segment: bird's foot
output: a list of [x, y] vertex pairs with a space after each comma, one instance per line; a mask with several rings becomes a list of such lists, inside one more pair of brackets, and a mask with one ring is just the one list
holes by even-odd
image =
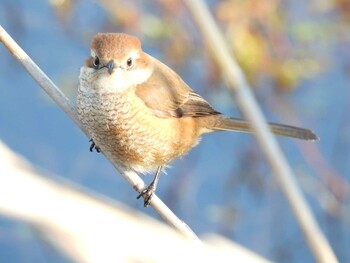
[[154, 184], [152, 182], [150, 185], [143, 190], [142, 191], [137, 197], [137, 199], [141, 198], [142, 196], [144, 199], [144, 207], [146, 207], [150, 204], [154, 193], [156, 188]]
[[90, 148], [90, 152], [93, 152], [94, 148], [98, 154], [99, 153], [101, 152], [101, 151], [99, 147], [97, 146], [96, 145], [93, 140], [94, 139], [90, 139], [91, 144], [89, 150]]

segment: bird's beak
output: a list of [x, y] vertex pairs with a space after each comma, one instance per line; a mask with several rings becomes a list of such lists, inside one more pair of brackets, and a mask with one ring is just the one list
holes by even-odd
[[112, 74], [114, 67], [114, 62], [115, 61], [111, 60], [107, 63], [106, 67], [108, 68], [108, 73], [111, 74]]

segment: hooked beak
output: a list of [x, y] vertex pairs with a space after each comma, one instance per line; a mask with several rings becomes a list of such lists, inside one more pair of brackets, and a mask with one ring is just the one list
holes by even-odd
[[114, 67], [114, 62], [115, 61], [111, 60], [107, 63], [106, 67], [108, 68], [108, 73], [111, 74], [112, 74]]

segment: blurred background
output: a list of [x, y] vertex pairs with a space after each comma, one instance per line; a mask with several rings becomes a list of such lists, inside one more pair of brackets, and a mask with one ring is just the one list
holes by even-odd
[[[257, 99], [269, 121], [277, 122], [310, 128], [318, 134], [321, 140], [313, 143], [284, 138], [278, 140], [291, 165], [316, 218], [334, 250], [340, 262], [350, 262], [350, 212], [349, 208], [350, 136], [349, 100], [350, 68], [350, 2], [346, 0], [268, 0], [264, 1], [250, 0], [206, 1], [220, 25], [230, 47], [237, 57], [253, 88]], [[0, 0], [0, 23], [52, 80], [75, 102], [79, 70], [89, 54], [90, 39], [98, 32], [124, 32], [138, 36], [142, 41], [144, 50], [173, 68], [190, 86], [204, 97], [220, 112], [233, 116], [241, 116], [215, 64], [206, 49], [199, 33], [182, 1], [176, 0], [143, 1], [111, 0], [91, 1], [77, 0]], [[253, 136], [245, 134], [223, 132], [204, 136], [201, 144], [180, 160], [176, 160], [161, 178], [157, 193], [164, 202], [199, 235], [209, 232], [216, 232], [276, 262], [315, 262], [282, 193], [271, 175], [271, 171]], [[136, 193], [101, 155], [89, 152], [89, 141], [73, 123], [38, 86], [1, 44], [0, 47], [0, 140], [38, 166], [158, 218], [157, 214], [150, 208], [144, 209], [142, 200], [136, 200]], [[41, 239], [31, 226], [0, 216], [0, 262], [71, 262]], [[148, 184], [154, 175], [143, 177]]]

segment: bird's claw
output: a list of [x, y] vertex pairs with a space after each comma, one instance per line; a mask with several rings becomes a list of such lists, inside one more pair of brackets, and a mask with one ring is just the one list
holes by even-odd
[[143, 190], [142, 191], [137, 197], [137, 199], [141, 198], [142, 196], [144, 199], [144, 207], [147, 207], [151, 202], [153, 195], [155, 191], [155, 188], [153, 184], [150, 185]]
[[91, 144], [89, 150], [90, 148], [90, 152], [93, 152], [94, 148], [98, 154], [99, 153], [101, 152], [101, 151], [99, 147], [97, 146], [96, 145], [93, 140], [94, 139], [90, 139]]

